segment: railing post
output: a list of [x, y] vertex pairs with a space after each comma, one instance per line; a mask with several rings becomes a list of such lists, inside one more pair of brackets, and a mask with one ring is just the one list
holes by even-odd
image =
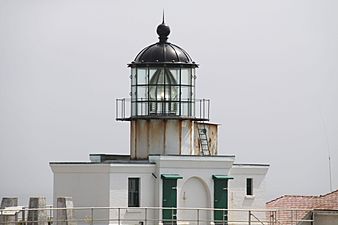
[[53, 208], [52, 210], [53, 206], [49, 206], [50, 209], [49, 212], [50, 210], [49, 214], [49, 218], [48, 218], [50, 223], [52, 223], [53, 219]]
[[125, 113], [126, 110], [125, 109], [125, 99], [123, 99], [123, 120], [126, 116], [125, 115], [126, 111]]
[[120, 225], [120, 208], [118, 208], [118, 224]]
[[202, 100], [201, 99], [199, 100], [200, 104], [200, 112], [199, 117], [202, 118]]
[[115, 114], [117, 119], [118, 117], [119, 119], [118, 110], [118, 99], [116, 99], [116, 106], [115, 104], [116, 109], [114, 110], [116, 110], [116, 114]]
[[210, 100], [208, 100], [208, 107], [207, 111], [208, 110], [207, 114], [208, 116], [208, 120], [210, 117]]
[[22, 225], [25, 225], [26, 224], [25, 219], [25, 209], [23, 208], [21, 212], [22, 214], [22, 219], [21, 217], [22, 221]]
[[199, 209], [197, 209], [197, 225], [199, 225]]
[[205, 118], [205, 99], [203, 99], [203, 118]]
[[251, 210], [247, 211], [249, 212], [248, 224], [251, 225]]
[[94, 214], [93, 210], [95, 209], [91, 208], [91, 225], [95, 224], [94, 223]]
[[147, 208], [145, 208], [145, 224], [143, 225], [147, 225]]

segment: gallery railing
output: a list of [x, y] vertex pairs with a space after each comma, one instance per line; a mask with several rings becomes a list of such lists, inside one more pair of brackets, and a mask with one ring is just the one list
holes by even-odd
[[116, 99], [116, 120], [129, 120], [141, 118], [149, 119], [164, 118], [190, 119], [194, 120], [203, 121], [208, 121], [210, 113], [210, 99], [198, 99], [192, 100], [186, 99], [182, 99], [179, 101], [167, 101], [139, 99], [133, 101], [129, 98], [123, 98], [121, 99]]
[[[31, 209], [23, 207], [8, 207], [10, 208], [0, 209], [0, 225], [81, 225], [106, 225], [110, 224], [119, 225], [153, 225], [157, 224], [166, 225], [208, 225], [212, 224], [219, 225], [233, 225], [237, 224], [248, 225], [295, 225], [297, 224], [308, 225], [312, 224], [313, 219], [304, 219], [306, 215], [312, 212], [312, 210], [298, 209], [279, 210], [255, 209], [226, 209], [204, 208], [167, 208], [151, 207], [127, 208], [121, 207], [117, 208], [111, 207], [85, 207], [63, 208], [37, 208]], [[162, 220], [162, 214], [163, 210], [172, 210], [172, 217]], [[213, 217], [215, 211], [221, 211], [225, 215], [222, 219], [214, 220]]]

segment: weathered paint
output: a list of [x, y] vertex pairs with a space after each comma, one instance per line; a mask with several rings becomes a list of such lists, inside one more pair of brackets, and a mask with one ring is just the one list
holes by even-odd
[[188, 120], [159, 120], [155, 119], [151, 120], [131, 120], [130, 136], [131, 144], [131, 159], [147, 159], [149, 154], [180, 155], [201, 155], [199, 140], [198, 126], [202, 124], [206, 128], [208, 140], [210, 155], [217, 155], [218, 131], [218, 125], [209, 123], [201, 123]]
[[182, 152], [182, 121], [179, 121], [179, 129], [180, 127], [179, 132], [179, 153], [181, 156]]
[[195, 122], [194, 131], [194, 151], [195, 149], [194, 155], [201, 155], [200, 142], [198, 132], [198, 127], [202, 125], [203, 126], [205, 127], [208, 140], [209, 149], [210, 155], [217, 155], [218, 149], [218, 124], [207, 123]]
[[147, 159], [149, 154], [178, 155], [189, 155], [193, 152], [194, 142], [193, 144], [194, 138], [193, 136], [194, 132], [194, 122], [190, 120], [161, 120], [157, 119], [149, 120], [142, 120], [141, 119], [137, 120], [131, 121], [131, 126], [130, 130], [131, 138], [130, 136], [131, 144], [131, 159]]

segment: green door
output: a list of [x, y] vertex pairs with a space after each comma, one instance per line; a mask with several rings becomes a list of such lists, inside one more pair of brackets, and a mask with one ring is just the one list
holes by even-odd
[[162, 207], [166, 208], [167, 207], [172, 209], [163, 209], [162, 214], [163, 224], [176, 224], [177, 215], [176, 217], [177, 212], [176, 207], [177, 209], [177, 179], [181, 179], [183, 177], [179, 177], [181, 176], [174, 174], [176, 175], [160, 175], [163, 180]]
[[228, 210], [227, 212], [228, 206], [228, 180], [233, 178], [227, 176], [221, 175], [213, 175], [214, 185], [214, 208], [217, 209], [224, 209], [222, 210], [215, 210], [214, 213], [214, 220], [215, 224], [227, 224], [228, 218]]

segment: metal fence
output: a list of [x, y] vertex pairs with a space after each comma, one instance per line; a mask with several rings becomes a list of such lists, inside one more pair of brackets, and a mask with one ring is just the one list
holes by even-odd
[[[174, 102], [175, 101], [151, 102], [144, 101], [136, 102], [132, 102], [130, 98], [123, 98], [121, 99], [116, 99], [115, 107], [116, 113], [115, 111], [116, 120], [129, 120], [133, 117], [134, 118], [138, 118], [175, 117], [189, 118], [195, 120], [208, 121], [210, 117], [210, 99], [198, 99], [186, 101], [182, 101]], [[156, 110], [152, 112], [152, 103], [156, 104]]]
[[[225, 209], [203, 208], [169, 208], [147, 207], [132, 208], [128, 207], [124, 208], [104, 207], [85, 207], [63, 208], [37, 208], [31, 209], [23, 207], [11, 207], [4, 209], [0, 209], [0, 225], [75, 225], [79, 224], [88, 225], [106, 225], [110, 224], [119, 225], [181, 225], [266, 225], [287, 225], [300, 224], [304, 225], [308, 224], [312, 224], [313, 220], [309, 219], [303, 219], [306, 214], [311, 212], [311, 210], [297, 209], [288, 210], [246, 209]], [[162, 214], [163, 210], [172, 210], [172, 218], [162, 219]], [[216, 210], [223, 212], [223, 219], [214, 221], [213, 216]], [[293, 215], [289, 217], [281, 216], [281, 215]]]

